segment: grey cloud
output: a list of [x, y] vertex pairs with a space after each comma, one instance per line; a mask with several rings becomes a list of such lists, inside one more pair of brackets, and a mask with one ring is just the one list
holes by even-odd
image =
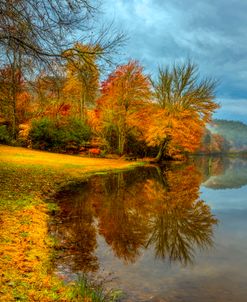
[[221, 107], [215, 114], [214, 117], [217, 118], [225, 118], [231, 120], [235, 120], [237, 119], [245, 123], [247, 123], [247, 99], [222, 99], [220, 98], [217, 100]]
[[[190, 58], [198, 64], [202, 75], [216, 77], [221, 83], [218, 89], [218, 95], [221, 99], [228, 98], [238, 99], [247, 97], [247, 20], [246, 16], [247, 8], [247, 1], [239, 0], [165, 0], [104, 0], [104, 6], [106, 14], [105, 18], [110, 20], [114, 17], [116, 25], [127, 32], [129, 36], [129, 40], [125, 49], [126, 59], [131, 57], [139, 60], [144, 66], [147, 72], [155, 74], [159, 65], [166, 64], [172, 64], [176, 61], [184, 60]], [[233, 111], [237, 118], [239, 112]]]

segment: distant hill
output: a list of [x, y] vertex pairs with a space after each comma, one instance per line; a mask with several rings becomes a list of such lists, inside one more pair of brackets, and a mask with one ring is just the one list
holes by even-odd
[[200, 149], [197, 151], [200, 153], [217, 153], [246, 152], [247, 155], [247, 125], [241, 122], [235, 121], [215, 119], [212, 123], [208, 125], [203, 138]]
[[228, 141], [231, 150], [241, 151], [242, 150], [247, 150], [247, 125], [241, 122], [235, 121], [222, 120], [216, 119], [218, 120], [213, 120], [212, 124], [208, 126], [208, 128], [213, 134], [217, 134], [221, 136]]

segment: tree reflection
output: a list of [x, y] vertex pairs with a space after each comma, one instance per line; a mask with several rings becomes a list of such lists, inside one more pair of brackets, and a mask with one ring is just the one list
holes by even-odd
[[97, 271], [98, 267], [98, 260], [94, 253], [97, 245], [96, 236], [96, 227], [94, 223], [94, 214], [92, 204], [91, 202], [87, 202], [89, 195], [91, 196], [90, 191], [88, 191], [88, 184], [84, 183], [80, 189], [64, 191], [62, 196], [60, 196], [60, 203], [61, 211], [59, 215], [62, 222], [57, 229], [58, 236], [60, 237], [63, 253], [61, 260], [63, 263], [65, 257], [70, 264], [70, 268], [75, 271], [79, 268], [85, 272], [90, 272]]
[[146, 249], [154, 249], [156, 257], [186, 264], [193, 262], [196, 249], [210, 247], [213, 243], [213, 227], [218, 221], [212, 214], [209, 206], [199, 199], [199, 189], [202, 179], [202, 175], [194, 165], [180, 166], [171, 165], [164, 168], [143, 168], [123, 173], [114, 174], [102, 177], [94, 177], [78, 191], [73, 191], [68, 194], [69, 198], [65, 198], [63, 204], [63, 223], [59, 231], [66, 240], [67, 251], [73, 254], [74, 269], [86, 271], [95, 271], [99, 267], [95, 253], [97, 247], [96, 234], [103, 236], [106, 242], [111, 248], [115, 256], [128, 263], [134, 263]]
[[227, 169], [229, 168], [230, 164], [230, 159], [226, 157], [222, 157], [218, 156], [213, 157], [207, 156], [209, 157], [202, 156], [198, 156], [200, 157], [195, 157], [194, 156], [193, 161], [202, 174], [203, 177], [202, 182], [204, 182], [212, 176], [218, 176], [224, 174]]
[[[198, 199], [201, 176], [192, 165], [181, 170], [171, 171], [165, 172], [166, 183], [170, 184], [167, 188], [154, 181], [150, 181], [146, 186], [150, 200], [154, 206], [152, 219], [150, 221], [151, 229], [151, 233], [148, 241], [146, 247], [154, 245], [156, 257], [165, 259], [166, 257], [171, 261], [179, 261], [184, 264], [191, 263], [194, 257], [194, 251], [196, 247], [204, 248], [212, 245], [213, 225], [217, 223], [217, 219], [211, 214], [210, 207], [206, 205], [203, 201]], [[161, 173], [158, 174], [160, 178]]]
[[123, 174], [120, 173], [106, 179], [104, 185], [105, 189], [105, 193], [103, 197], [100, 201], [101, 205], [98, 215], [99, 219], [99, 233], [104, 236], [105, 240], [111, 247], [117, 257], [122, 259], [126, 262], [134, 262], [140, 254], [140, 248], [143, 247], [147, 239], [148, 233], [148, 225], [145, 218], [142, 214], [143, 204], [143, 200], [138, 193], [141, 189], [138, 183], [132, 182], [128, 187], [126, 183], [130, 180], [125, 179]]
[[195, 247], [204, 248], [212, 245], [213, 227], [217, 222], [215, 218], [211, 213], [210, 208], [201, 200], [199, 200], [199, 188], [202, 176], [200, 172], [192, 165], [185, 167], [179, 166], [178, 170], [167, 167], [162, 171], [160, 168], [156, 168], [156, 173], [137, 180], [134, 173], [119, 174], [105, 180], [104, 187], [105, 191], [102, 198], [98, 200], [101, 204], [97, 213], [99, 220], [99, 233], [104, 236], [106, 241], [112, 248], [116, 256], [123, 259], [128, 262], [134, 262], [140, 254], [142, 248], [155, 247], [156, 257], [163, 258], [167, 258], [171, 261], [179, 261], [185, 264], [193, 261]]

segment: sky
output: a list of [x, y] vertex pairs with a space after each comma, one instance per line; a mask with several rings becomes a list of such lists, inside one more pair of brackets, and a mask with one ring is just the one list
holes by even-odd
[[190, 59], [199, 66], [200, 75], [204, 77], [212, 77], [219, 82], [216, 93], [216, 100], [222, 107], [214, 114], [214, 118], [237, 120], [247, 123], [247, 8], [247, 0], [105, 0], [101, 2], [104, 15], [104, 21], [109, 22], [114, 21], [114, 27], [126, 33], [128, 39], [123, 49], [121, 59], [123, 64], [129, 59], [137, 59], [147, 72], [155, 77], [159, 66], [173, 65]]

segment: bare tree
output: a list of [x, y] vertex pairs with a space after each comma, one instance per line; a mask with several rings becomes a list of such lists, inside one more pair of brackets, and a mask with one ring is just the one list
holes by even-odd
[[55, 59], [61, 59], [63, 51], [73, 47], [75, 42], [90, 43], [100, 45], [100, 56], [106, 54], [122, 41], [124, 35], [120, 34], [112, 34], [109, 39], [109, 33], [107, 27], [97, 33], [99, 34], [94, 33], [94, 17], [98, 9], [97, 2], [92, 0], [44, 0], [40, 1], [36, 0], [0, 0], [0, 42], [1, 52], [6, 49], [16, 51], [21, 51], [22, 55], [31, 58], [32, 61], [49, 63]]

